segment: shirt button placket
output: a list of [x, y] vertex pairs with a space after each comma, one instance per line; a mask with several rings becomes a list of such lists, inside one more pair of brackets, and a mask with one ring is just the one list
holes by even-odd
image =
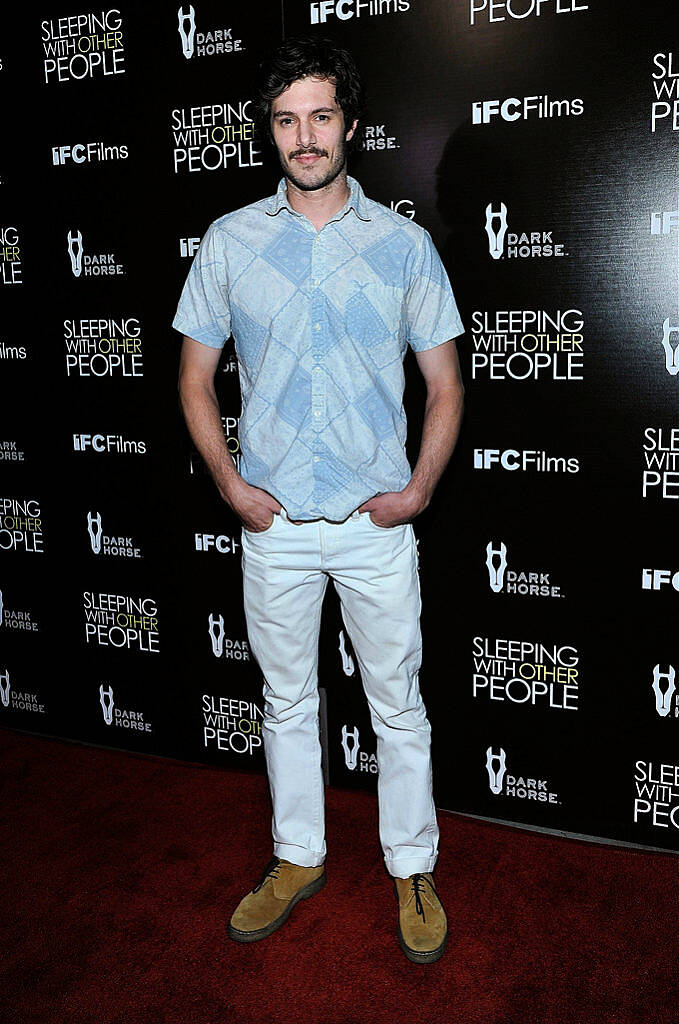
[[[320, 251], [320, 233], [316, 233], [312, 248], [311, 271], [311, 291], [312, 361], [311, 398], [312, 426], [317, 438], [324, 425], [326, 407], [325, 376], [323, 372], [323, 353], [325, 322], [323, 303], [323, 294], [320, 288], [320, 281], [322, 277], [322, 259]], [[314, 463], [320, 462], [318, 446], [314, 445], [316, 449], [314, 456]]]

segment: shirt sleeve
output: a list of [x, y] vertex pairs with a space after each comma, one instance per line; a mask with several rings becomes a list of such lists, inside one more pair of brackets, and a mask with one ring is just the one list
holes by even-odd
[[199, 246], [184, 284], [172, 326], [181, 333], [209, 347], [222, 349], [231, 333], [231, 319], [228, 296], [229, 289], [225, 256], [219, 233], [213, 222], [208, 228]]
[[429, 232], [424, 228], [421, 245], [414, 263], [410, 282], [406, 294], [406, 312], [407, 340], [413, 350], [417, 352], [433, 348], [463, 333], [464, 329], [450, 282]]

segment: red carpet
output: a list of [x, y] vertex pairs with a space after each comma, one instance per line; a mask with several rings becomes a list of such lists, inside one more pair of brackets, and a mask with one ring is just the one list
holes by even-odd
[[328, 882], [320, 894], [297, 906], [286, 926], [259, 944], [238, 945], [226, 937], [227, 917], [271, 857], [268, 792], [265, 777], [137, 756], [0, 730], [3, 751], [2, 842], [1, 861], [3, 958], [0, 974], [0, 1021], [4, 1024], [277, 1024], [401, 1024], [677, 1024], [678, 1016], [677, 858], [554, 838], [440, 813], [441, 851], [435, 877], [450, 919], [449, 945], [442, 961], [428, 966], [410, 964], [399, 950], [395, 933], [396, 903], [377, 840], [376, 800], [371, 794], [327, 789]]

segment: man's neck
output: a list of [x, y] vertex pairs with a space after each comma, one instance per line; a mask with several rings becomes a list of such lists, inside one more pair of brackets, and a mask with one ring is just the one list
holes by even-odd
[[346, 178], [346, 170], [339, 175], [328, 185], [321, 189], [310, 191], [300, 190], [286, 177], [288, 201], [293, 210], [306, 216], [314, 225], [319, 230], [344, 206], [350, 196], [350, 190]]

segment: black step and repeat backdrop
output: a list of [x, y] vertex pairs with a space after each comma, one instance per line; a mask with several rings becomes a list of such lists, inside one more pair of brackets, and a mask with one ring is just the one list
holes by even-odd
[[[430, 230], [452, 280], [467, 331], [458, 343], [467, 395], [461, 442], [429, 508], [416, 520], [423, 598], [424, 659], [420, 681], [432, 722], [437, 806], [524, 825], [673, 850], [679, 849], [679, 550], [677, 524], [679, 489], [679, 61], [674, 4], [631, 0], [269, 0], [249, 5], [198, 0], [180, 5], [160, 2], [111, 6], [25, 5], [5, 27], [0, 52], [5, 144], [1, 158], [0, 489], [0, 723], [13, 728], [216, 765], [263, 771], [261, 674], [249, 651], [241, 600], [239, 523], [221, 500], [186, 432], [176, 397], [180, 337], [170, 326], [183, 282], [206, 226], [222, 214], [274, 192], [280, 177], [275, 155], [251, 123], [253, 69], [264, 52], [290, 34], [321, 33], [352, 49], [365, 75], [369, 102], [360, 147], [349, 169], [370, 196]], [[325, 768], [330, 784], [376, 788], [375, 742], [353, 654], [331, 587], [324, 610], [320, 671]], [[240, 401], [235, 351], [229, 342], [216, 375], [225, 435], [237, 460]], [[411, 352], [406, 359], [410, 465], [417, 457], [425, 394]]]

